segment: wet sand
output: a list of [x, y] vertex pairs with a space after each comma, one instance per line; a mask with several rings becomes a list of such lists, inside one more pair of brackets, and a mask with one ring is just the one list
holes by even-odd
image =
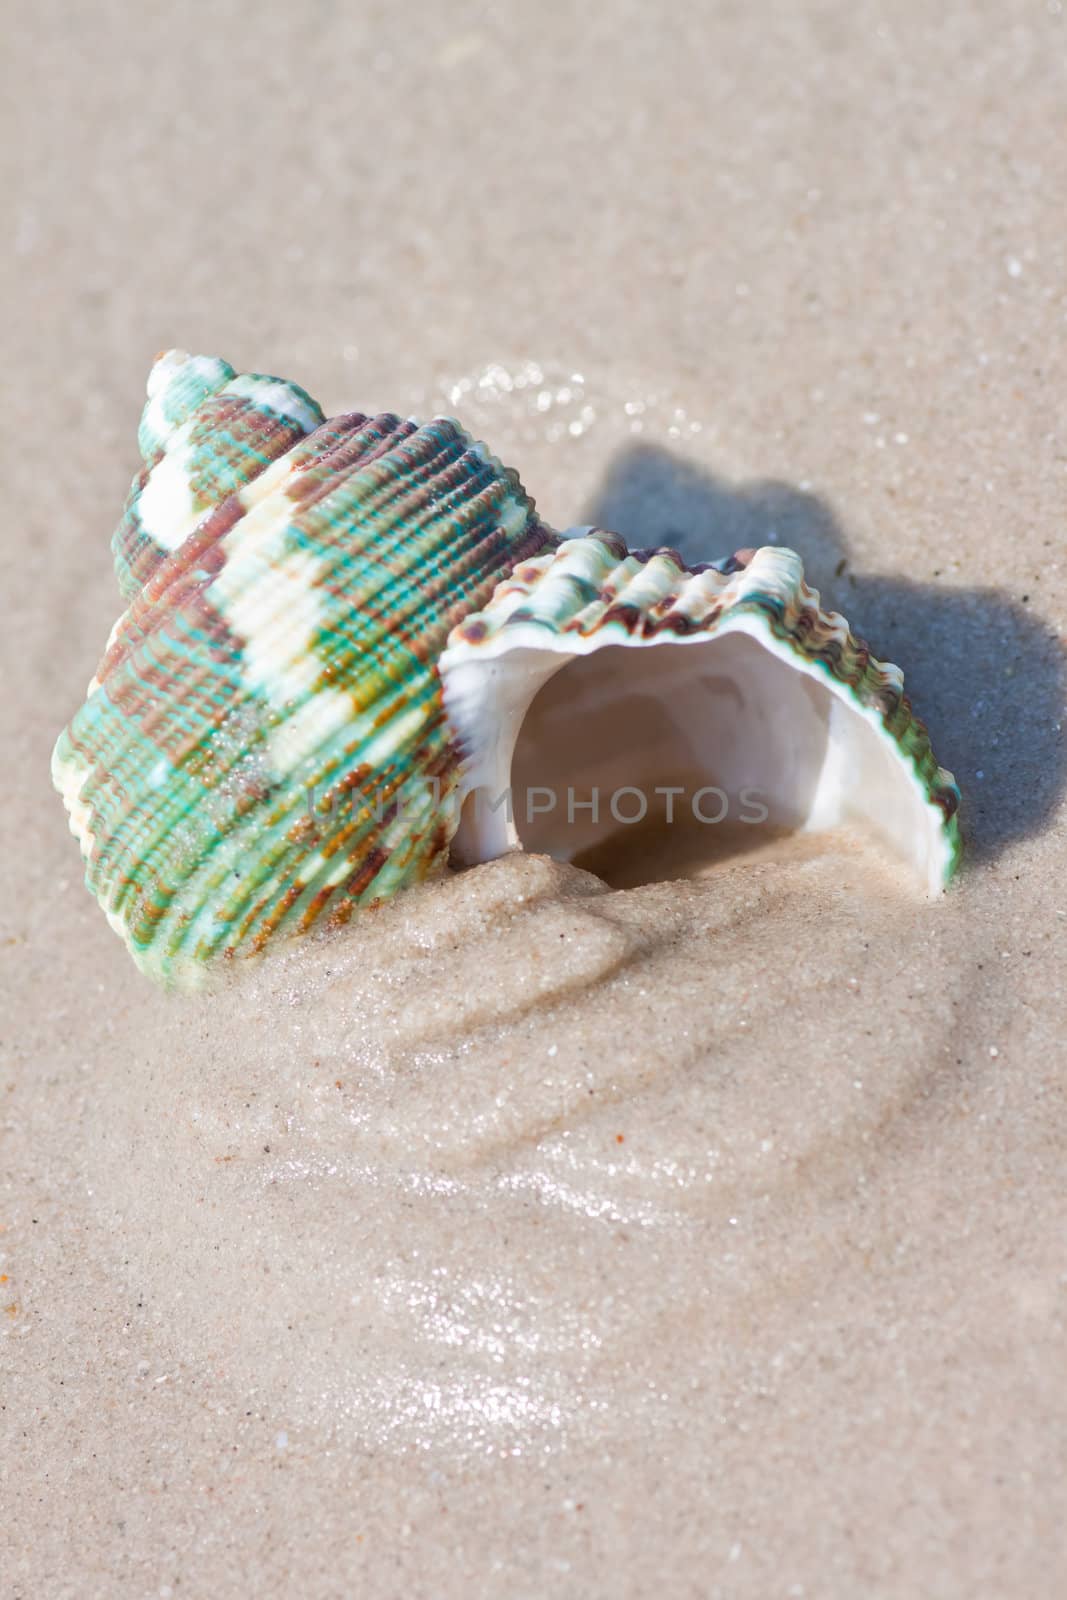
[[[1067, 1268], [1065, 1188], [1064, 439], [1067, 147], [1055, 138], [1067, 89], [1067, 18], [1056, 5], [842, 6], [694, 9], [669, 29], [647, 7], [447, 9], [227, 7], [205, 14], [52, 5], [17, 20], [6, 101], [16, 202], [6, 396], [5, 749], [0, 1241], [0, 1587], [13, 1596], [364, 1596], [1025, 1597], [1056, 1594], [1067, 1578]], [[618, 526], [636, 546], [669, 541], [695, 560], [775, 540], [801, 550], [813, 583], [904, 677], [965, 797], [966, 864], [943, 901], [925, 902], [861, 839], [728, 839], [715, 860], [593, 862], [610, 878], [527, 854], [447, 877], [193, 997], [166, 996], [140, 978], [88, 894], [47, 763], [119, 610], [107, 543], [135, 466], [135, 427], [152, 354], [175, 343], [297, 379], [327, 405], [456, 412], [517, 467], [549, 520]]]

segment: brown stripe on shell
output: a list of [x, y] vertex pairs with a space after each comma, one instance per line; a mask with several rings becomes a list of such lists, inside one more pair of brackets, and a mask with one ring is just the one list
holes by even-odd
[[[249, 950], [258, 953], [262, 951], [274, 931], [284, 919], [289, 910], [294, 906], [304, 892], [307, 885], [296, 878], [287, 888], [249, 941]], [[254, 910], [258, 913], [266, 902], [264, 898]], [[254, 917], [245, 918], [246, 926]]]

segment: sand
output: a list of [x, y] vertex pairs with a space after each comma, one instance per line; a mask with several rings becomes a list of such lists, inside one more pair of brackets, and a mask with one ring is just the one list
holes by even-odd
[[[11, 18], [4, 158], [17, 206], [6, 268], [4, 722], [0, 1256], [0, 1589], [14, 1600], [94, 1596], [364, 1596], [1035, 1597], [1067, 1583], [1067, 1204], [1064, 1197], [1066, 455], [1060, 414], [1067, 372], [1067, 16], [1059, 3], [590, 7], [41, 5]], [[327, 405], [455, 411], [519, 469], [549, 521], [607, 523], [641, 545], [668, 539], [696, 559], [777, 540], [801, 551], [811, 579], [905, 678], [965, 796], [966, 864], [956, 887], [929, 905], [856, 839], [724, 853], [704, 877], [619, 887], [537, 856], [516, 856], [414, 891], [331, 941], [286, 953], [209, 996], [169, 998], [141, 979], [82, 886], [77, 850], [47, 776], [50, 746], [88, 681], [118, 606], [107, 543], [135, 464], [135, 426], [152, 354], [174, 343], [296, 378]]]

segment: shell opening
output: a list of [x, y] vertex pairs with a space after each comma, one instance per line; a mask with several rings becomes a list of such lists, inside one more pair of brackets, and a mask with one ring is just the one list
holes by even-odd
[[655, 648], [607, 644], [585, 650], [517, 647], [491, 658], [456, 663], [448, 685], [449, 705], [480, 738], [468, 766], [467, 792], [453, 845], [453, 859], [461, 865], [484, 861], [517, 846], [583, 865], [617, 887], [693, 875], [725, 856], [753, 850], [776, 831], [819, 831], [850, 823], [866, 824], [895, 857], [906, 860], [927, 889], [937, 893], [945, 873], [940, 819], [876, 717], [839, 696], [818, 669], [802, 671], [740, 625], [711, 639], [657, 641]]

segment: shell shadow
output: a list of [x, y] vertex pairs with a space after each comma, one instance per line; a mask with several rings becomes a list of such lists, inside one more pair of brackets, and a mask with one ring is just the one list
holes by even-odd
[[953, 771], [964, 795], [961, 816], [971, 859], [990, 857], [1010, 843], [1047, 827], [1067, 786], [1067, 743], [1060, 729], [1067, 703], [1067, 658], [1054, 632], [1026, 605], [998, 589], [950, 587], [851, 571], [847, 534], [827, 501], [784, 482], [759, 480], [733, 485], [657, 447], [639, 444], [624, 449], [610, 465], [602, 486], [583, 511], [586, 522], [618, 531], [635, 547], [671, 545], [690, 562], [714, 559], [745, 547], [779, 542], [802, 556], [808, 581], [820, 591], [824, 605], [843, 612], [854, 630], [904, 670], [906, 690], [927, 724], [938, 759]]

